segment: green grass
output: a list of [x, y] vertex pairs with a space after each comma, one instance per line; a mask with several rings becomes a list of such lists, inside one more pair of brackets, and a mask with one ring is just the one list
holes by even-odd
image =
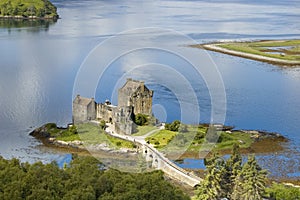
[[[226, 43], [218, 45], [219, 46], [223, 48], [240, 52], [253, 54], [273, 58], [292, 61], [300, 61], [300, 40], [288, 40], [284, 41], [270, 41], [248, 42], [242, 42]], [[269, 47], [283, 47], [281, 48], [285, 50], [278, 50], [278, 54], [271, 54], [270, 51]], [[290, 49], [284, 49], [284, 47], [288, 47], [286, 46], [293, 47]], [[284, 53], [284, 55], [280, 55], [280, 53]]]
[[137, 128], [138, 132], [133, 134], [135, 136], [142, 136], [149, 132], [154, 130], [158, 130], [159, 129], [155, 126], [151, 126], [147, 125], [149, 126], [138, 126]]
[[55, 136], [57, 140], [67, 141], [66, 142], [77, 140], [82, 141], [86, 144], [89, 145], [105, 143], [110, 147], [115, 148], [135, 148], [135, 145], [131, 142], [117, 138], [111, 136], [107, 134], [102, 130], [101, 130], [99, 126], [93, 125], [95, 124], [83, 123], [85, 124], [80, 124], [76, 125], [78, 133], [76, 134], [61, 134], [59, 130], [54, 128], [51, 128], [51, 124], [47, 125], [49, 129], [52, 133], [51, 136]]
[[250, 147], [254, 140], [252, 139], [250, 134], [241, 132], [233, 132], [231, 133], [221, 132], [220, 138], [218, 139], [222, 140], [218, 143], [217, 144], [216, 148], [217, 150], [220, 149], [220, 150], [225, 149], [231, 149], [234, 144], [237, 143], [239, 144], [241, 148], [246, 148]]
[[56, 139], [59, 140], [68, 142], [69, 141], [81, 140], [79, 135], [77, 134], [70, 134], [72, 135], [62, 136], [57, 136]]
[[241, 132], [234, 132], [230, 133], [226, 132], [218, 132], [219, 136], [218, 143], [214, 144], [207, 142], [206, 137], [206, 132], [208, 128], [204, 126], [194, 126], [188, 125], [188, 132], [182, 133], [174, 132], [166, 130], [161, 130], [155, 134], [151, 136], [146, 138], [146, 142], [147, 140], [157, 148], [165, 152], [174, 152], [186, 149], [189, 152], [197, 152], [207, 150], [213, 148], [218, 151], [219, 150], [231, 149], [234, 144], [238, 143], [241, 148], [246, 148], [250, 147], [254, 140], [252, 139], [250, 134]]
[[73, 136], [77, 134], [73, 134], [73, 132], [69, 130], [71, 129], [62, 128], [58, 128], [55, 123], [49, 123], [45, 125], [46, 128], [48, 133], [52, 136], [50, 137], [56, 137], [56, 138], [60, 137], [64, 137]]
[[[177, 151], [185, 149], [190, 152], [199, 152], [199, 150], [204, 150], [209, 149], [213, 146], [216, 151], [220, 150], [231, 149], [234, 144], [237, 143], [239, 144], [241, 148], [249, 148], [254, 141], [250, 134], [241, 132], [234, 132], [230, 133], [224, 132], [219, 132], [219, 139], [216, 144], [212, 144], [207, 142], [205, 137], [208, 127], [201, 125], [197, 126], [187, 125], [188, 131], [184, 133], [180, 133], [167, 130], [160, 130], [144, 140], [148, 141], [157, 148], [163, 151]], [[51, 123], [46, 125], [45, 125], [48, 131], [52, 137], [56, 137], [56, 139], [68, 142], [76, 140], [84, 141], [85, 143], [89, 145], [105, 143], [112, 148], [135, 148], [135, 144], [131, 142], [117, 138], [111, 136], [107, 134], [96, 125], [87, 123], [77, 125], [77, 129], [78, 133], [76, 135], [68, 129], [61, 129], [57, 128], [55, 124]], [[143, 135], [153, 130], [157, 129], [157, 127], [151, 126], [141, 126], [138, 133], [134, 135]]]
[[300, 40], [283, 40], [279, 41], [273, 40], [270, 41], [266, 41], [252, 42], [248, 42], [248, 44], [252, 45], [250, 46], [261, 47], [276, 47], [283, 46], [281, 47], [288, 46], [293, 46], [300, 45]]
[[177, 132], [175, 132], [167, 130], [160, 130], [160, 131], [151, 136], [147, 137], [145, 140], [150, 142], [150, 143], [154, 145], [158, 148], [162, 148], [166, 146], [177, 134]]

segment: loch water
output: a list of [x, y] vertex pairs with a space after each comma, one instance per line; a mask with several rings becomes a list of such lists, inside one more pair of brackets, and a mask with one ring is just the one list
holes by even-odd
[[[77, 91], [74, 85], [79, 72], [85, 79], [84, 85], [90, 86], [89, 77], [82, 68], [88, 63], [101, 68], [107, 55], [114, 56], [95, 86], [80, 91], [84, 95], [95, 95], [96, 101], [112, 100], [115, 104], [117, 88], [127, 76], [141, 78], [155, 91], [153, 100], [154, 110], [162, 121], [170, 121], [181, 118], [182, 113], [179, 96], [188, 94], [185, 86], [178, 77], [183, 76], [195, 93], [198, 105], [192, 105], [200, 111], [200, 122], [210, 122], [212, 117], [212, 105], [210, 92], [216, 88], [208, 87], [205, 77], [193, 77], [194, 70], [187, 61], [171, 53], [174, 47], [181, 47], [192, 54], [199, 55], [198, 59], [203, 60], [199, 65], [207, 69], [213, 65], [218, 72], [216, 79], [221, 79], [226, 97], [226, 102], [224, 124], [233, 125], [238, 129], [255, 129], [281, 133], [290, 140], [287, 144], [288, 151], [271, 155], [258, 155], [260, 163], [271, 171], [272, 175], [279, 177], [300, 177], [300, 94], [299, 90], [300, 80], [300, 68], [287, 68], [237, 57], [187, 47], [186, 39], [200, 43], [231, 40], [294, 39], [300, 37], [300, 4], [299, 0], [275, 1], [264, 0], [260, 1], [239, 0], [214, 1], [192, 0], [186, 1], [182, 0], [142, 1], [137, 0], [125, 1], [99, 1], [53, 0], [61, 19], [54, 23], [30, 23], [26, 22], [8, 23], [0, 20], [0, 155], [6, 158], [17, 157], [24, 161], [41, 161], [61, 160], [64, 155], [44, 148], [37, 148], [40, 143], [27, 135], [32, 129], [48, 122], [56, 122], [60, 127], [72, 121], [72, 99]], [[90, 57], [108, 40], [111, 42], [106, 47], [104, 54], [98, 54], [97, 60]], [[201, 165], [198, 160], [186, 160], [184, 167], [193, 168]], [[165, 43], [171, 51], [161, 51], [149, 47], [158, 47]], [[120, 49], [128, 50], [126, 55], [113, 55]], [[164, 84], [158, 84], [155, 79], [170, 80]], [[134, 49], [136, 44], [146, 48], [141, 51]], [[176, 86], [176, 93], [169, 87], [173, 82]], [[186, 123], [195, 123], [195, 120], [187, 118]], [[134, 65], [141, 66], [135, 69], [129, 67]]]

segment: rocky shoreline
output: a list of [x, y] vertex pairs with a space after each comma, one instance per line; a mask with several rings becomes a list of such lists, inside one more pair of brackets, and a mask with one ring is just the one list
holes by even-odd
[[[46, 127], [50, 124], [46, 124], [42, 126], [35, 129], [28, 134], [34, 137], [42, 142], [46, 146], [58, 148], [71, 149], [75, 151], [84, 151], [86, 152], [91, 151], [93, 152], [102, 151], [110, 153], [120, 153], [124, 154], [128, 153], [133, 154], [138, 154], [137, 149], [133, 149], [123, 148], [117, 149], [110, 147], [107, 143], [91, 144], [86, 144], [82, 141], [79, 140], [67, 141], [58, 140], [57, 138], [52, 136], [49, 132], [49, 127]], [[250, 134], [250, 138], [254, 139], [254, 143], [248, 148], [241, 148], [241, 153], [268, 153], [280, 151], [284, 149], [281, 144], [288, 141], [288, 139], [278, 133], [258, 130], [237, 130], [230, 126], [222, 126], [222, 130], [218, 131], [225, 131], [228, 133], [240, 132]], [[199, 157], [199, 152], [185, 152], [180, 158], [190, 158], [195, 156]], [[227, 154], [231, 152], [231, 149], [225, 149], [218, 152], [222, 154]], [[67, 128], [57, 127], [57, 129], [62, 131], [67, 130]], [[238, 141], [242, 144], [243, 144], [243, 141]], [[167, 155], [171, 158], [173, 155]]]

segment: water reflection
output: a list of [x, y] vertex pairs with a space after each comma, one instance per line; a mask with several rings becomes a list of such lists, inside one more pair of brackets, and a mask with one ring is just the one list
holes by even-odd
[[[3, 28], [3, 30], [7, 30], [9, 32], [14, 31], [12, 30], [19, 31], [37, 32], [44, 31], [48, 31], [51, 25], [53, 25], [58, 20], [51, 20], [53, 19], [45, 20], [37, 20], [17, 19], [0, 19], [0, 29]], [[27, 29], [22, 29], [25, 28]]]
[[[45, 123], [54, 121], [63, 126], [71, 121], [72, 109], [72, 89], [77, 71], [85, 58], [93, 48], [105, 39], [109, 37], [130, 29], [145, 27], [159, 27], [168, 28], [180, 31], [198, 41], [207, 42], [218, 40], [240, 40], [298, 38], [300, 34], [299, 25], [299, 1], [295, 0], [279, 1], [273, 1], [271, 5], [269, 0], [252, 1], [246, 0], [229, 0], [205, 1], [199, 0], [187, 1], [175, 0], [153, 1], [148, 0], [144, 1], [137, 0], [125, 1], [116, 0], [110, 1], [100, 1], [52, 0], [58, 8], [59, 15], [63, 18], [56, 23], [49, 21], [0, 21], [0, 142], [0, 154], [8, 158], [13, 156], [28, 159], [54, 160], [55, 156], [34, 149], [37, 143], [34, 139], [28, 137], [29, 127], [35, 127]], [[292, 166], [295, 170], [288, 171], [296, 176], [299, 171], [299, 163], [292, 162], [299, 159], [299, 135], [300, 125], [299, 120], [300, 106], [299, 101], [300, 69], [280, 69], [265, 63], [209, 52], [221, 73], [226, 88], [227, 100], [227, 113], [226, 124], [235, 126], [239, 129], [260, 129], [282, 133], [291, 140], [291, 146], [295, 151], [284, 163], [285, 173]], [[199, 84], [199, 78], [193, 76], [193, 71], [188, 70], [187, 65], [160, 52], [154, 53], [146, 51], [144, 55], [141, 53], [117, 59], [106, 73], [103, 82], [99, 81], [96, 97], [99, 101], [112, 96], [111, 92], [115, 83], [130, 66], [153, 62], [160, 64], [168, 64], [187, 76], [198, 97], [202, 120], [209, 121], [211, 106], [208, 90], [204, 84]], [[161, 118], [169, 120], [178, 119], [179, 103], [167, 88], [155, 83], [151, 78], [148, 69], [134, 72], [142, 72], [150, 87], [156, 91], [154, 103], [160, 106]], [[113, 45], [107, 46], [102, 54], [97, 54], [97, 60], [90, 65], [96, 69], [103, 64], [107, 54], [137, 43], [136, 36], [131, 39], [118, 41]], [[157, 33], [155, 38], [152, 34], [144, 34], [139, 36], [140, 42], [161, 44], [170, 43], [177, 47], [184, 44], [175, 37], [169, 34]], [[201, 51], [193, 48], [190, 53], [200, 58]], [[267, 158], [264, 165], [269, 168], [267, 164], [271, 159]], [[274, 155], [277, 159], [281, 159], [279, 155]]]

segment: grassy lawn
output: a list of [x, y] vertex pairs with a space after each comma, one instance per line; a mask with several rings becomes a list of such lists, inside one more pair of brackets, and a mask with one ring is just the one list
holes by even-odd
[[[186, 150], [190, 152], [198, 152], [201, 150], [211, 149], [212, 146], [216, 150], [220, 150], [231, 149], [234, 143], [239, 143], [241, 148], [246, 148], [251, 146], [254, 141], [255, 140], [251, 138], [251, 134], [236, 131], [232, 132], [218, 132], [219, 135], [218, 142], [214, 144], [207, 142], [206, 134], [208, 127], [204, 125], [200, 125], [196, 126], [188, 125], [187, 128], [187, 132], [175, 132], [167, 130], [160, 130], [144, 140], [148, 141], [157, 148], [163, 151], [175, 151]], [[107, 134], [98, 126], [93, 124], [86, 123], [84, 124], [77, 124], [77, 134], [75, 134], [69, 129], [61, 129], [57, 128], [55, 124], [47, 124], [46, 127], [48, 131], [52, 137], [56, 137], [56, 139], [68, 142], [69, 141], [79, 140], [91, 145], [105, 143], [112, 148], [133, 148], [136, 146], [131, 142], [113, 137]], [[134, 135], [143, 135], [153, 130], [157, 130], [157, 127], [151, 126], [139, 126], [139, 132]]]
[[77, 127], [78, 134], [58, 134], [60, 133], [58, 129], [52, 129], [53, 133], [55, 133], [56, 134], [51, 135], [56, 137], [57, 140], [60, 140], [68, 142], [69, 141], [79, 140], [85, 142], [85, 144], [97, 144], [106, 143], [109, 147], [116, 148], [134, 148], [135, 146], [133, 143], [128, 141], [113, 137], [107, 134], [97, 126], [93, 124], [86, 123], [84, 124], [79, 124], [75, 127]]
[[[300, 61], [300, 40], [287, 40], [283, 41], [270, 41], [248, 42], [238, 42], [219, 44], [218, 46], [222, 47], [223, 48], [240, 52], [248, 53], [267, 57], [293, 61]], [[276, 47], [276, 49], [273, 48]]]
[[177, 134], [177, 132], [175, 132], [167, 130], [160, 130], [160, 131], [156, 133], [151, 136], [146, 138], [145, 140], [150, 142], [151, 144], [155, 145], [156, 148], [162, 148], [168, 144]]
[[138, 131], [139, 132], [132, 134], [135, 136], [142, 136], [149, 132], [154, 130], [158, 130], [159, 129], [155, 126], [139, 126], [137, 127]]
[[147, 140], [157, 148], [165, 152], [170, 152], [175, 151], [186, 150], [190, 152], [199, 152], [200, 149], [202, 151], [213, 148], [218, 151], [219, 150], [231, 149], [235, 143], [239, 144], [241, 148], [245, 148], [250, 147], [254, 140], [252, 139], [250, 134], [236, 131], [234, 132], [229, 132], [219, 131], [218, 134], [219, 135], [218, 142], [215, 144], [209, 143], [206, 138], [207, 127], [199, 125], [200, 126], [188, 126], [188, 131], [183, 133], [175, 132], [167, 130], [161, 130], [155, 134], [151, 136], [146, 138], [146, 142]]

